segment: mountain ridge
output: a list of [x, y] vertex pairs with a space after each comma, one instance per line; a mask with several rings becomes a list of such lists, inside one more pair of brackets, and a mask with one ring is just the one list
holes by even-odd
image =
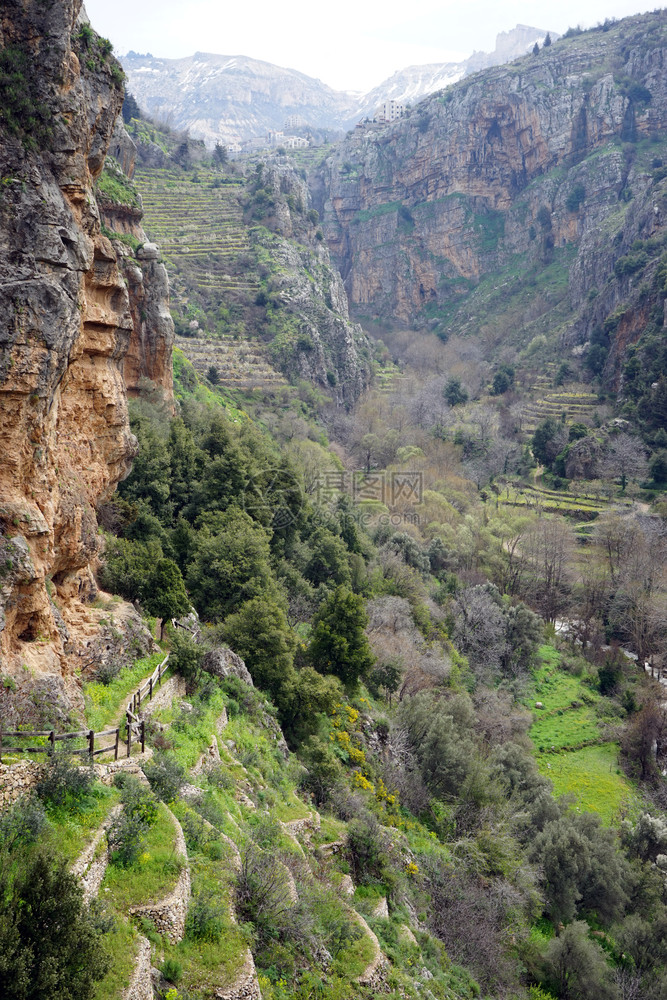
[[128, 87], [144, 111], [154, 117], [167, 120], [177, 128], [188, 129], [193, 137], [204, 139], [208, 145], [234, 143], [265, 134], [267, 130], [282, 130], [287, 119], [297, 115], [310, 128], [344, 131], [354, 126], [359, 119], [372, 115], [382, 101], [392, 98], [403, 102], [417, 100], [467, 74], [522, 54], [536, 42], [540, 43], [548, 32], [518, 24], [514, 29], [498, 34], [494, 53], [475, 53], [459, 63], [447, 62], [405, 67], [364, 94], [351, 91], [338, 91], [298, 70], [246, 56], [198, 52], [178, 59], [168, 59], [131, 51], [120, 58], [128, 79]]

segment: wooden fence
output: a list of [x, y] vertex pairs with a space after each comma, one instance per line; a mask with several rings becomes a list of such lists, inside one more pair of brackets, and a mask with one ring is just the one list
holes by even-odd
[[[145, 722], [135, 714], [141, 709], [142, 701], [151, 700], [155, 690], [159, 686], [168, 668], [169, 653], [149, 678], [135, 693], [126, 710], [126, 735], [121, 739], [122, 726], [98, 732], [87, 730], [56, 734], [54, 730], [42, 731], [4, 731], [0, 728], [0, 763], [2, 763], [2, 755], [21, 753], [37, 754], [42, 753], [51, 754], [55, 752], [57, 742], [67, 740], [82, 739], [86, 741], [86, 746], [70, 749], [70, 753], [88, 754], [91, 760], [98, 755], [114, 751], [114, 760], [118, 760], [121, 742], [126, 746], [126, 756], [130, 757], [133, 742], [141, 742], [141, 751], [145, 750]], [[6, 739], [23, 739], [46, 738], [46, 744], [21, 747], [6, 745]], [[113, 743], [95, 747], [96, 741], [111, 736], [115, 738]]]
[[151, 675], [136, 691], [127, 706], [127, 712], [134, 715], [141, 708], [142, 700], [146, 700], [146, 695], [149, 701], [152, 699], [155, 688], [161, 686], [161, 681], [168, 668], [169, 653]]

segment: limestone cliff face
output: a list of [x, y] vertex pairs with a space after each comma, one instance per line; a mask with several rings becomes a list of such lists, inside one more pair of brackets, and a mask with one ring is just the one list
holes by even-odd
[[343, 275], [352, 306], [369, 317], [418, 324], [476, 285], [482, 276], [502, 267], [514, 254], [535, 260], [568, 243], [578, 246], [600, 234], [600, 223], [624, 208], [630, 198], [642, 198], [648, 187], [645, 162], [629, 155], [625, 145], [663, 135], [667, 119], [667, 13], [660, 11], [623, 20], [607, 31], [598, 31], [567, 39], [506, 66], [483, 71], [422, 102], [404, 119], [387, 128], [357, 129], [331, 155], [312, 184], [314, 202], [322, 215], [326, 239]]
[[[137, 396], [147, 379], [158, 387], [167, 401], [173, 402], [173, 384], [172, 353], [175, 337], [174, 325], [169, 308], [169, 284], [166, 270], [156, 246], [150, 244], [141, 224], [143, 213], [140, 196], [132, 188], [130, 182], [134, 173], [137, 150], [135, 144], [118, 120], [112, 138], [110, 159], [105, 169], [112, 178], [121, 179], [113, 199], [98, 188], [97, 197], [102, 223], [111, 237], [119, 268], [127, 287], [132, 321], [132, 332], [123, 363], [123, 378], [129, 396]], [[135, 253], [124, 239], [128, 235], [140, 244]], [[124, 189], [130, 195], [123, 200]]]
[[169, 309], [169, 285], [165, 265], [160, 261], [157, 249], [147, 243], [140, 248], [135, 259], [125, 254], [123, 246], [115, 244], [127, 283], [133, 321], [133, 332], [123, 366], [124, 379], [129, 396], [137, 396], [145, 379], [149, 380], [161, 389], [166, 400], [173, 401], [173, 382], [172, 353], [175, 337], [174, 325]]
[[[46, 690], [52, 706], [59, 698], [65, 707], [80, 698], [73, 674], [75, 664], [81, 665], [81, 650], [99, 630], [83, 603], [96, 593], [91, 567], [99, 550], [95, 507], [128, 472], [137, 445], [129, 430], [122, 364], [133, 330], [128, 294], [111, 241], [102, 235], [93, 185], [102, 168], [122, 101], [122, 80], [118, 66], [89, 27], [80, 0], [54, 0], [48, 3], [5, 0], [0, 13], [0, 44], [24, 75], [24, 90], [47, 123], [39, 136], [0, 124], [0, 174], [3, 183], [0, 204], [0, 654], [2, 670], [20, 678], [29, 675]], [[11, 95], [3, 95], [3, 108], [11, 107]]]
[[[317, 226], [317, 216], [308, 211], [310, 200], [307, 184], [290, 165], [274, 163], [263, 167], [261, 179], [250, 185], [264, 197], [268, 193], [272, 206], [270, 218], [262, 217], [263, 227], [250, 228], [250, 240], [259, 258], [269, 262], [267, 323], [275, 335], [268, 351], [273, 363], [290, 377], [299, 377], [323, 386], [341, 404], [353, 404], [370, 382], [370, 345], [359, 324], [350, 321], [347, 297], [340, 275], [331, 262], [329, 251]], [[252, 223], [253, 198], [251, 194], [248, 209]]]

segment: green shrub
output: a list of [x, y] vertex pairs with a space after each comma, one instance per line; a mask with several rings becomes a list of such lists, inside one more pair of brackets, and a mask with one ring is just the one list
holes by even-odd
[[168, 753], [155, 754], [154, 759], [145, 765], [144, 770], [152, 789], [160, 799], [167, 803], [174, 801], [186, 779], [186, 771], [173, 756]]
[[45, 827], [47, 820], [43, 804], [36, 796], [29, 796], [21, 799], [10, 808], [0, 814], [0, 850], [13, 851], [18, 845], [33, 843]]
[[166, 958], [161, 968], [162, 974], [167, 981], [176, 984], [178, 983], [182, 976], [182, 967], [180, 963], [174, 959], [170, 958]]
[[224, 907], [221, 901], [213, 892], [201, 891], [194, 898], [189, 908], [186, 925], [186, 936], [199, 941], [218, 942], [221, 938], [226, 916]]
[[33, 149], [47, 146], [53, 131], [53, 112], [39, 97], [38, 89], [40, 76], [32, 71], [32, 58], [17, 45], [9, 45], [0, 50], [0, 131], [20, 138], [26, 147]]
[[[207, 768], [205, 772], [209, 784], [215, 788], [222, 790], [229, 790], [233, 788], [235, 784], [234, 779], [228, 768], [221, 764], [216, 764]], [[229, 712], [229, 704], [227, 707]]]
[[79, 758], [73, 757], [65, 752], [59, 751], [52, 754], [44, 765], [40, 778], [35, 787], [36, 794], [44, 802], [56, 806], [80, 803], [90, 792], [94, 779], [94, 774], [91, 767], [82, 764]]
[[14, 854], [10, 861], [0, 856], [0, 995], [5, 1000], [39, 1000], [60, 997], [72, 1000], [87, 1000], [94, 995], [94, 983], [102, 979], [108, 969], [108, 958], [100, 942], [101, 935], [83, 902], [82, 889], [78, 878], [69, 872], [67, 862], [43, 846], [39, 850]]
[[158, 809], [156, 797], [136, 779], [129, 775], [117, 775], [116, 784], [120, 785], [123, 809], [111, 825], [107, 833], [108, 850], [111, 862], [119, 867], [126, 868], [130, 867], [137, 861], [146, 832], [157, 821]]
[[585, 188], [581, 183], [577, 183], [569, 193], [566, 199], [566, 209], [571, 212], [576, 212], [585, 199]]
[[353, 880], [359, 884], [382, 880], [387, 859], [384, 840], [380, 825], [375, 817], [368, 813], [349, 823], [347, 841], [348, 855], [353, 872]]

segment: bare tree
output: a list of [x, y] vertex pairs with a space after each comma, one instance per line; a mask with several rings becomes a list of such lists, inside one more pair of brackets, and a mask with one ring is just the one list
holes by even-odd
[[622, 491], [625, 491], [628, 479], [644, 478], [648, 473], [648, 467], [644, 445], [640, 438], [626, 433], [620, 433], [612, 439], [602, 464], [605, 474], [616, 478], [620, 478]]
[[502, 610], [484, 587], [477, 586], [468, 588], [457, 595], [455, 600], [456, 616], [456, 623], [453, 637], [458, 647], [468, 658], [473, 671], [484, 679], [499, 669], [506, 648], [505, 621]]
[[526, 563], [526, 570], [524, 578], [524, 592], [527, 602], [537, 607], [546, 621], [553, 622], [565, 611], [569, 604], [570, 581], [569, 569], [573, 547], [573, 539], [571, 530], [562, 520], [542, 515], [535, 523], [522, 542]]

